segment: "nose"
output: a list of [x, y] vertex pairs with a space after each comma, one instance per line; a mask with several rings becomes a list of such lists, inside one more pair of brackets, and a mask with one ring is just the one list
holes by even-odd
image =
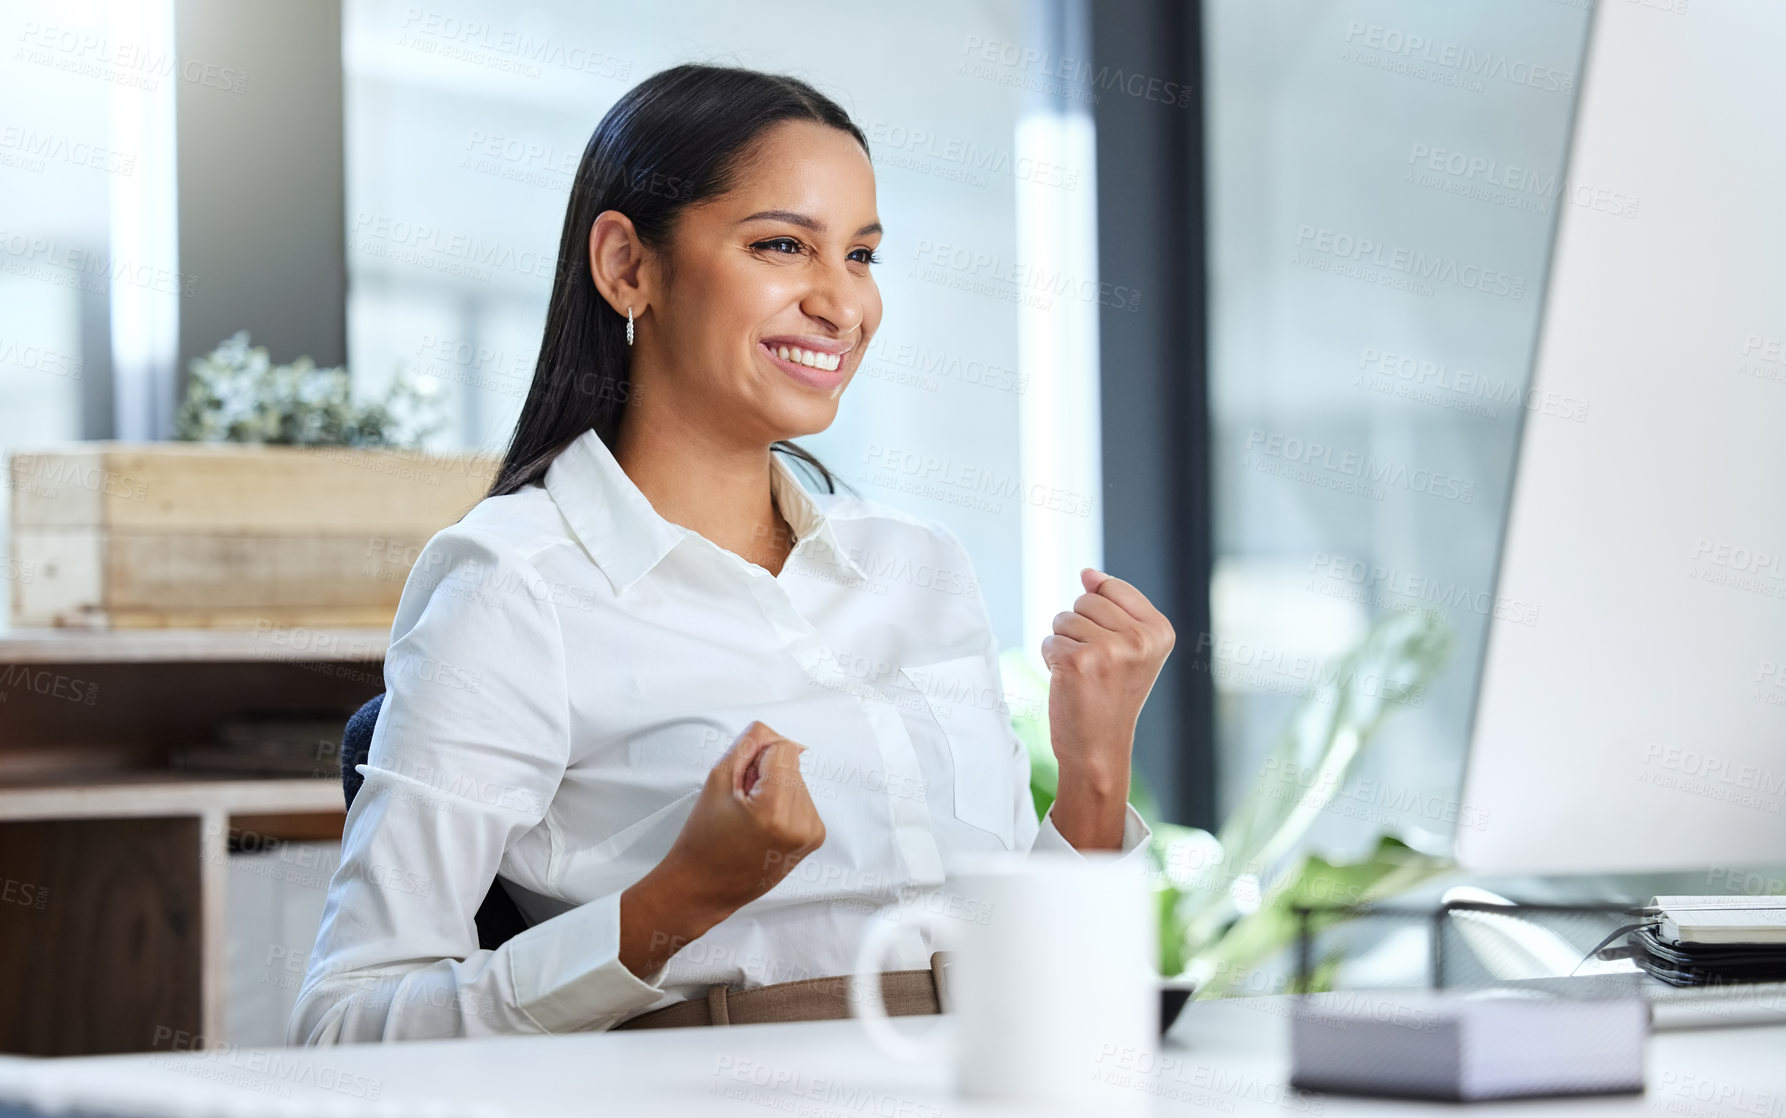
[[826, 322], [839, 337], [850, 334], [862, 324], [865, 313], [865, 301], [861, 285], [874, 283], [871, 278], [851, 274], [843, 263], [835, 263], [822, 269], [815, 277], [811, 288], [802, 301], [802, 308], [808, 315]]

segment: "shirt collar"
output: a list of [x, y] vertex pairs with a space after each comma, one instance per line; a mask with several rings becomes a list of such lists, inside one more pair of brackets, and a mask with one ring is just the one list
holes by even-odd
[[[544, 486], [588, 553], [621, 594], [650, 571], [678, 544], [691, 537], [716, 548], [697, 533], [664, 519], [619, 465], [610, 448], [593, 429], [583, 433], [553, 460], [545, 475]], [[850, 581], [867, 578], [837, 541], [831, 521], [778, 453], [771, 452], [771, 486], [778, 506], [798, 540], [786, 564], [816, 564], [830, 568]]]
[[778, 508], [794, 533], [797, 543], [787, 563], [816, 564], [844, 577], [846, 582], [867, 581], [866, 574], [845, 551], [837, 537], [831, 520], [820, 507], [810, 492], [802, 485], [782, 454], [771, 452], [771, 484]]

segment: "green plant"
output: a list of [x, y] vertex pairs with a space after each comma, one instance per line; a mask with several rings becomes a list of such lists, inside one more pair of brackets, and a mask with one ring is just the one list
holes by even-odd
[[[1258, 779], [1218, 833], [1158, 821], [1153, 798], [1138, 776], [1132, 783], [1131, 801], [1154, 832], [1150, 849], [1160, 910], [1160, 973], [1193, 978], [1201, 996], [1232, 992], [1239, 980], [1294, 941], [1296, 905], [1330, 903], [1363, 904], [1395, 895], [1449, 867], [1443, 860], [1420, 854], [1392, 836], [1381, 836], [1373, 855], [1355, 864], [1336, 865], [1300, 850], [1308, 829], [1344, 786], [1370, 742], [1396, 708], [1424, 695], [1449, 653], [1452, 635], [1441, 614], [1412, 610], [1382, 615], [1352, 652], [1316, 679], [1264, 764]], [[1013, 727], [1031, 757], [1031, 791], [1039, 818], [1055, 798], [1059, 778], [1047, 727], [1047, 683], [1015, 649], [1001, 653], [1001, 669], [1014, 701]]]
[[445, 424], [431, 383], [415, 380], [401, 369], [381, 400], [357, 403], [352, 397], [350, 376], [344, 367], [318, 368], [308, 356], [287, 365], [273, 365], [265, 347], [250, 347], [248, 332], [241, 330], [218, 345], [210, 354], [189, 363], [190, 379], [187, 392], [176, 416], [176, 438], [186, 441], [370, 447], [414, 447]]

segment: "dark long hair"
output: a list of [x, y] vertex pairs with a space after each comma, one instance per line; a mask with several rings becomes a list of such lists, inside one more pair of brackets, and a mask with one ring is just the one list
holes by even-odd
[[[741, 68], [688, 64], [657, 72], [624, 94], [597, 125], [581, 158], [569, 197], [542, 342], [532, 382], [503, 461], [488, 496], [504, 495], [541, 480], [558, 453], [591, 428], [612, 448], [632, 388], [624, 319], [596, 291], [588, 260], [589, 236], [597, 215], [611, 209], [626, 214], [648, 248], [667, 251], [677, 217], [684, 208], [727, 192], [748, 162], [753, 142], [769, 126], [792, 119], [822, 123], [849, 133], [868, 151], [867, 139], [840, 106], [800, 79]], [[795, 457], [821, 478], [827, 492], [835, 492], [837, 479], [817, 458], [791, 441], [780, 440], [771, 449]]]

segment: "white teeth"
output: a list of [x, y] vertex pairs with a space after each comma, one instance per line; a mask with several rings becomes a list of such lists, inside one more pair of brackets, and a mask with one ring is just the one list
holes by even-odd
[[840, 365], [842, 356], [808, 351], [783, 344], [778, 346], [775, 352], [781, 359], [828, 371], [835, 371]]

